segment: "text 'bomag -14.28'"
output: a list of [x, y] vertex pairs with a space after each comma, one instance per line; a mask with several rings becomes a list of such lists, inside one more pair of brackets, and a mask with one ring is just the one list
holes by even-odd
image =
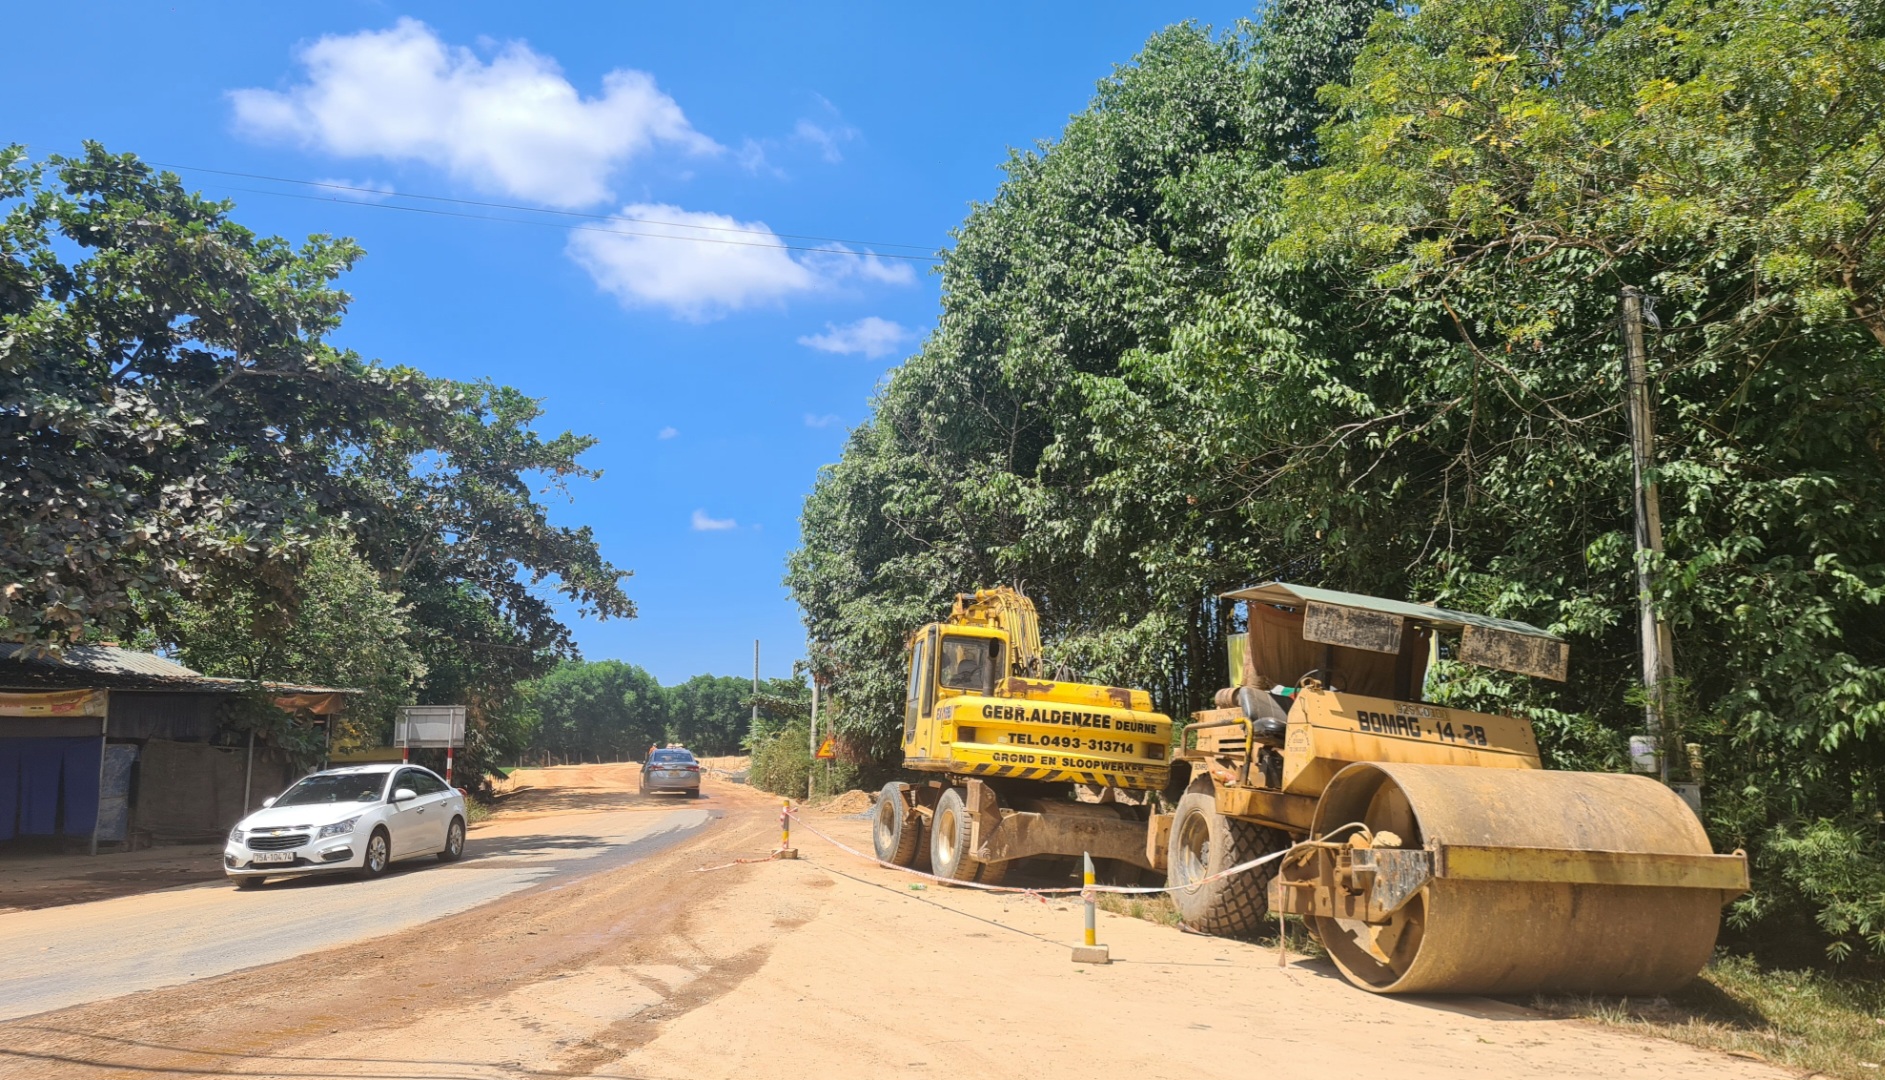
[[[1119, 879], [1161, 870], [1184, 922], [1211, 934], [1248, 935], [1272, 912], [1299, 915], [1352, 983], [1375, 992], [1657, 994], [1680, 987], [1705, 965], [1717, 937], [1721, 906], [1748, 888], [1745, 857], [1714, 854], [1695, 813], [1675, 791], [1645, 776], [1544, 771], [1530, 723], [1422, 701], [1435, 635], [1457, 636], [1449, 650], [1457, 661], [1563, 681], [1569, 652], [1556, 636], [1520, 622], [1275, 582], [1226, 595], [1246, 603], [1248, 633], [1231, 638], [1232, 685], [1172, 739], [1172, 726], [1143, 691], [1043, 679], [1036, 613], [1029, 599], [1006, 587], [959, 597], [950, 618], [912, 634], [903, 741], [906, 768], [940, 774], [929, 783], [886, 785], [873, 828], [878, 858], [960, 881], [996, 882], [1019, 858], [1090, 854]], [[1215, 879], [1224, 870], [1287, 848], [1287, 854], [1245, 873]]]

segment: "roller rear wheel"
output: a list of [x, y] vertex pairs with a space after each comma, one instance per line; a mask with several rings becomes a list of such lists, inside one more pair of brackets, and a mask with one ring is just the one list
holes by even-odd
[[1218, 814], [1213, 794], [1193, 791], [1180, 798], [1173, 820], [1168, 852], [1167, 885], [1175, 890], [1169, 893], [1185, 925], [1200, 932], [1227, 937], [1252, 936], [1268, 912], [1266, 889], [1277, 868], [1275, 862], [1212, 883], [1196, 884], [1228, 868], [1288, 847], [1290, 839], [1281, 832]]

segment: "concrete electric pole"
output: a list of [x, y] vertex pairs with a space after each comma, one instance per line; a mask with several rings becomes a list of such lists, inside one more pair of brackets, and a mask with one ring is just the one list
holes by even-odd
[[1626, 285], [1619, 297], [1627, 410], [1630, 424], [1635, 518], [1635, 561], [1639, 606], [1643, 680], [1646, 692], [1645, 725], [1656, 755], [1661, 781], [1669, 782], [1668, 747], [1664, 745], [1665, 684], [1673, 674], [1672, 645], [1667, 625], [1658, 614], [1654, 590], [1655, 562], [1664, 551], [1658, 492], [1653, 476], [1655, 466], [1654, 421], [1648, 376], [1644, 333], [1645, 297], [1640, 289]]

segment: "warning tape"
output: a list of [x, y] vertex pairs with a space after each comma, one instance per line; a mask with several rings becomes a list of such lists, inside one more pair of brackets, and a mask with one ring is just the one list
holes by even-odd
[[[1077, 894], [1083, 897], [1098, 893], [1130, 894], [1135, 895], [1192, 892], [1204, 886], [1257, 868], [1282, 858], [1316, 841], [1304, 841], [1284, 849], [1236, 865], [1185, 885], [1147, 886], [1127, 886], [1105, 885], [1054, 887], [1024, 887], [1000, 886], [947, 878], [879, 859], [873, 854], [866, 854], [828, 835], [804, 819], [796, 807], [786, 811], [807, 830], [843, 852], [885, 868], [943, 884], [995, 893], [1020, 894], [1044, 898], [1048, 895]], [[1363, 822], [1351, 822], [1325, 833], [1321, 840], [1353, 828], [1368, 829]], [[741, 860], [747, 862], [757, 862], [769, 860]]]

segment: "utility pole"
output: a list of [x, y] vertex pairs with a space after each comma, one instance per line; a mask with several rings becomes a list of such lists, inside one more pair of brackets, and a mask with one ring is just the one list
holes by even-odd
[[1672, 644], [1668, 628], [1657, 612], [1654, 590], [1654, 564], [1664, 551], [1657, 485], [1651, 475], [1655, 468], [1654, 425], [1648, 377], [1644, 332], [1645, 296], [1639, 288], [1626, 285], [1619, 294], [1619, 314], [1622, 337], [1625, 384], [1631, 439], [1635, 525], [1635, 564], [1639, 604], [1643, 683], [1646, 691], [1645, 724], [1656, 753], [1661, 781], [1669, 782], [1668, 748], [1664, 744], [1665, 684], [1673, 674]]
[[814, 779], [816, 774], [818, 741], [817, 737], [818, 721], [818, 683], [816, 674], [814, 670], [811, 674], [811, 702], [808, 767], [807, 800], [810, 801], [814, 792]]
[[753, 672], [753, 703], [751, 719], [751, 727], [756, 730], [759, 719], [759, 713], [758, 696], [760, 692], [760, 640], [755, 638], [754, 647]]

